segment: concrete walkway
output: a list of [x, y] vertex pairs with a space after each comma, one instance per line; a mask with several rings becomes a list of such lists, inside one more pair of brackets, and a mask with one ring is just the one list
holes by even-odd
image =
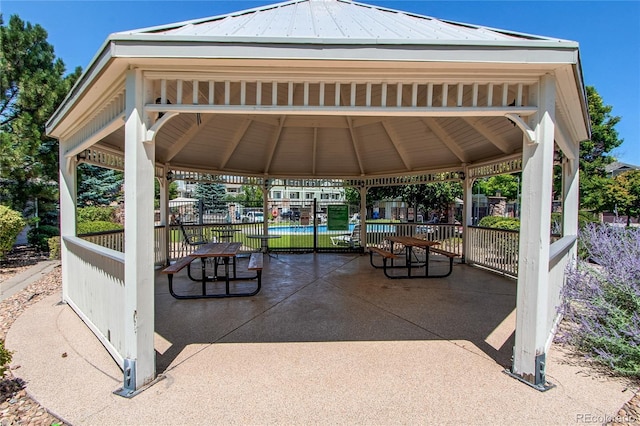
[[15, 375], [27, 381], [29, 394], [54, 413], [74, 425], [128, 424], [133, 425], [172, 424], [188, 425], [271, 424], [481, 424], [558, 425], [607, 421], [632, 395], [623, 382], [599, 376], [576, 364], [558, 348], [553, 347], [548, 358], [548, 380], [557, 386], [543, 394], [502, 373], [513, 345], [515, 282], [466, 265], [456, 265], [451, 278], [434, 280], [389, 280], [368, 265], [368, 256], [302, 254], [266, 260], [262, 292], [253, 298], [213, 300], [174, 300], [167, 292], [166, 277], [158, 275], [156, 282], [156, 344], [158, 371], [164, 371], [163, 379], [130, 400], [112, 394], [122, 383], [122, 372], [77, 315], [55, 295], [29, 308], [15, 323], [7, 335], [7, 347], [14, 351]]
[[8, 298], [49, 273], [60, 264], [60, 260], [49, 260], [40, 262], [28, 268], [22, 272], [0, 283], [0, 301], [4, 300]]

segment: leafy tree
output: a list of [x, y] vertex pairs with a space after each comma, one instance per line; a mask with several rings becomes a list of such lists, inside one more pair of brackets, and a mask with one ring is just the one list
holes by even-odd
[[60, 103], [80, 74], [79, 68], [71, 75], [64, 77], [65, 67], [61, 60], [55, 58], [53, 47], [47, 41], [47, 33], [41, 26], [26, 23], [14, 14], [6, 26], [0, 15], [0, 153], [0, 202], [24, 213], [30, 200], [37, 198], [43, 202], [42, 206], [54, 208], [57, 197], [58, 157], [57, 141], [45, 136], [45, 122]]
[[580, 192], [581, 204], [588, 208], [597, 208], [601, 203], [602, 189], [607, 186], [606, 181], [605, 166], [615, 160], [609, 153], [614, 149], [622, 144], [623, 140], [618, 138], [618, 134], [614, 127], [620, 121], [621, 117], [611, 115], [613, 107], [605, 104], [594, 87], [588, 85], [587, 90], [588, 106], [591, 124], [591, 139], [580, 144]]
[[122, 188], [124, 177], [122, 172], [88, 164], [81, 164], [78, 168], [78, 206], [82, 207], [89, 206], [107, 206], [122, 199]]
[[263, 197], [262, 192], [259, 186], [255, 185], [242, 185], [240, 191], [236, 194], [227, 193], [225, 197], [225, 201], [230, 202], [238, 203], [243, 205], [246, 207], [262, 207], [263, 203]]
[[194, 197], [202, 202], [203, 207], [205, 211], [210, 211], [214, 213], [225, 213], [227, 209], [225, 201], [225, 189], [224, 185], [217, 183], [197, 183], [194, 193]]
[[262, 191], [259, 186], [249, 185], [242, 185], [241, 190], [243, 197], [241, 201], [247, 206], [262, 206], [263, 202], [263, 196]]
[[[157, 179], [154, 179], [154, 194], [155, 196], [154, 201], [154, 205], [156, 209], [160, 207], [160, 184]], [[169, 200], [176, 198], [178, 195], [178, 183], [174, 181], [169, 184], [169, 192], [168, 196]]]
[[345, 199], [348, 204], [353, 206], [354, 205], [358, 205], [359, 207], [360, 201], [360, 194], [359, 190], [353, 187], [346, 187], [345, 190]]
[[[504, 174], [502, 175], [492, 176], [487, 179], [476, 181], [476, 184], [480, 186], [480, 192], [491, 196], [499, 193], [508, 200], [517, 200], [519, 192], [520, 179], [519, 174]], [[475, 188], [474, 192], [478, 190]]]
[[597, 207], [597, 211], [615, 211], [627, 216], [627, 226], [629, 226], [631, 218], [640, 216], [640, 171], [632, 170], [621, 174], [613, 178], [607, 180], [602, 191], [601, 203]]
[[436, 211], [440, 217], [445, 217], [450, 204], [454, 202], [456, 197], [462, 197], [462, 188], [460, 184], [451, 182], [440, 182], [427, 184], [398, 186], [378, 187], [369, 189], [367, 196], [367, 200], [387, 200], [399, 198], [408, 204], [414, 206], [419, 210], [428, 211]]

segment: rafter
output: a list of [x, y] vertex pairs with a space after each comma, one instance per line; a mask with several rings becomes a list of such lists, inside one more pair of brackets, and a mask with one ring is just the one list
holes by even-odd
[[315, 176], [316, 170], [317, 148], [318, 132], [318, 128], [314, 126], [313, 131], [313, 144], [312, 151], [313, 149], [312, 156], [312, 172]]
[[360, 172], [363, 176], [365, 172], [360, 154], [359, 146], [359, 142], [357, 137], [355, 133], [351, 117], [346, 117], [352, 142], [352, 146], [357, 159], [358, 164]]
[[270, 142], [269, 151], [267, 156], [267, 160], [265, 164], [264, 171], [267, 175], [269, 172], [270, 166], [278, 144], [279, 139], [285, 124], [286, 116], [281, 116], [279, 120], [279, 125]]
[[408, 157], [405, 151], [398, 146], [399, 142], [399, 137], [394, 129], [390, 125], [387, 121], [382, 121], [382, 125], [384, 129], [392, 143], [396, 151], [400, 157], [407, 171], [411, 171], [410, 162]]
[[474, 118], [463, 118], [464, 121], [501, 151], [506, 154], [510, 154], [513, 150], [510, 146], [509, 142], [505, 138], [501, 136], [496, 134], [477, 118], [473, 117]]
[[206, 127], [206, 125], [216, 116], [213, 114], [206, 114], [198, 125], [197, 119], [187, 131], [183, 133], [181, 137], [174, 142], [169, 149], [166, 156], [165, 162], [170, 162], [199, 132]]
[[460, 161], [465, 163], [469, 162], [469, 160], [464, 152], [455, 141], [441, 125], [437, 123], [436, 119], [430, 118], [424, 118], [423, 121], [433, 132], [440, 140]]
[[237, 130], [232, 141], [231, 142], [227, 151], [223, 154], [221, 163], [220, 168], [224, 169], [229, 160], [237, 148], [239, 144], [252, 122], [251, 118], [246, 118], [241, 125]]

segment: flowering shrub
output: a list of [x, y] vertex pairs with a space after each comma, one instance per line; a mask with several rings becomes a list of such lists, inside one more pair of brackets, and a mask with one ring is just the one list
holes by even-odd
[[607, 365], [620, 374], [629, 376], [640, 377], [640, 230], [589, 224], [581, 231], [579, 244], [587, 254], [587, 260], [581, 260], [568, 271], [564, 294], [564, 301], [561, 307], [565, 319], [569, 321], [569, 326], [563, 328], [559, 334], [560, 340], [572, 343], [596, 360]]

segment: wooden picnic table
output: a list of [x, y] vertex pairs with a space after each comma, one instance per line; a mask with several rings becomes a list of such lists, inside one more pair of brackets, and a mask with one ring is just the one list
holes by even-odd
[[[438, 242], [430, 241], [423, 239], [407, 236], [390, 236], [386, 238], [391, 244], [391, 252], [394, 253], [394, 244], [401, 244], [406, 247], [405, 256], [405, 266], [407, 269], [407, 277], [412, 277], [412, 268], [425, 266], [425, 276], [428, 276], [429, 262], [429, 248], [439, 244]], [[426, 252], [426, 257], [425, 262], [421, 262], [417, 261], [417, 256], [415, 263], [413, 260], [413, 247], [418, 247], [424, 249]], [[392, 268], [393, 266], [393, 259], [392, 261]]]
[[[446, 277], [451, 274], [453, 266], [453, 259], [460, 255], [434, 247], [441, 243], [408, 236], [389, 236], [385, 239], [390, 242], [390, 251], [375, 247], [369, 248], [370, 258], [371, 265], [376, 268], [382, 268], [386, 276], [393, 279], [412, 278], [441, 278]], [[448, 257], [449, 261], [449, 268], [445, 274], [429, 275], [429, 257], [431, 252]], [[394, 251], [394, 244], [402, 244], [405, 248], [405, 263], [402, 265], [394, 265], [394, 261], [398, 256]], [[424, 249], [426, 254], [424, 262], [420, 260], [415, 256], [416, 261], [412, 260], [414, 256], [413, 251], [414, 246]], [[387, 270], [393, 268], [407, 268], [407, 275], [390, 275]], [[425, 266], [425, 272], [424, 276], [420, 276], [412, 275], [412, 268]], [[383, 265], [379, 266], [374, 263], [373, 258], [374, 253], [383, 258]]]
[[[230, 259], [233, 259], [233, 278], [236, 279], [236, 267], [235, 258], [243, 244], [239, 242], [222, 242], [220, 243], [210, 243], [204, 244], [195, 251], [191, 253], [192, 257], [201, 259], [201, 263], [202, 273], [201, 277], [202, 285], [202, 295], [206, 296], [206, 281], [213, 281], [218, 279], [217, 272], [219, 259], [223, 260], [225, 271], [226, 294], [229, 294], [229, 283], [230, 279], [229, 266]], [[213, 258], [214, 262], [214, 274], [212, 278], [209, 278], [206, 272], [206, 258]]]

